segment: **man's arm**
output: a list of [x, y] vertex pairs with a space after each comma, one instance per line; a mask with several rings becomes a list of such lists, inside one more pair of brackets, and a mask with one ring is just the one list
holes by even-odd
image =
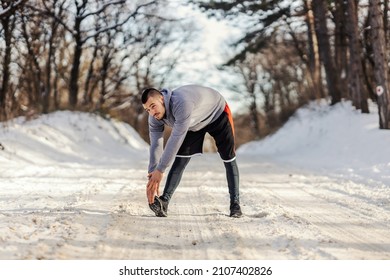
[[171, 134], [163, 151], [161, 158], [158, 163], [156, 168], [151, 171], [148, 175], [149, 179], [147, 186], [147, 196], [149, 204], [153, 203], [155, 195], [159, 195], [159, 187], [161, 182], [163, 178], [163, 174], [165, 170], [170, 164], [173, 160], [185, 138], [187, 132], [190, 125], [190, 118], [193, 106], [192, 103], [180, 102], [172, 109], [173, 114], [175, 118], [175, 122], [172, 128]]
[[147, 197], [149, 204], [153, 203], [155, 195], [159, 195], [159, 185], [162, 179], [163, 173], [158, 171], [156, 168], [163, 152], [163, 147], [164, 141], [163, 137], [164, 133], [164, 124], [160, 122], [149, 116], [149, 128], [150, 146], [150, 150], [148, 172], [148, 182], [146, 188]]
[[152, 172], [148, 174], [148, 178], [149, 178], [146, 188], [146, 192], [149, 205], [150, 203], [151, 205], [154, 201], [154, 197], [157, 195], [158, 196], [160, 195], [159, 188], [161, 182], [163, 177], [163, 173], [156, 169]]
[[161, 182], [163, 178], [163, 174], [170, 163], [176, 155], [186, 135], [188, 128], [185, 130], [186, 122], [179, 122], [174, 125], [161, 159], [160, 162], [154, 170], [148, 174], [149, 181], [146, 188], [147, 196], [149, 204], [153, 203], [155, 195], [159, 196], [159, 187]]
[[164, 138], [163, 140], [164, 132], [164, 124], [156, 120], [152, 117], [149, 117], [149, 127], [150, 149], [149, 162], [148, 173], [149, 173], [153, 172], [156, 168], [161, 158], [163, 152]]
[[190, 126], [191, 122], [191, 115], [194, 105], [192, 102], [186, 102], [183, 100], [175, 105], [175, 106], [172, 110], [175, 120], [174, 124], [172, 128], [171, 134], [167, 142], [164, 150], [162, 154], [161, 159], [156, 169], [164, 173], [166, 169], [172, 162], [180, 148], [184, 140]]

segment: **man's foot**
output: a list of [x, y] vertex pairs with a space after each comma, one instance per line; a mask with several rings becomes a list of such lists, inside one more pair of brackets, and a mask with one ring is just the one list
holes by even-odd
[[230, 217], [238, 218], [242, 216], [242, 212], [240, 206], [238, 202], [233, 202], [232, 204], [231, 202], [230, 209]]
[[157, 217], [167, 217], [168, 203], [168, 202], [159, 197], [155, 196], [154, 202], [151, 204], [149, 204], [150, 209], [154, 212]]

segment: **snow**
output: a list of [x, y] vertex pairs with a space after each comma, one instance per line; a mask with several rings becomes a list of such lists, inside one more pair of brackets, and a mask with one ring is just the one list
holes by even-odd
[[193, 260], [341, 260], [390, 259], [390, 187], [390, 131], [379, 129], [376, 107], [371, 104], [371, 114], [362, 114], [346, 102], [330, 107], [324, 102], [315, 102], [298, 111], [278, 132], [261, 141], [248, 143], [238, 149], [237, 156], [240, 172], [241, 205], [245, 216], [237, 220], [228, 216], [228, 195], [223, 165], [217, 154], [209, 153], [192, 159], [170, 204], [167, 218], [154, 217], [148, 207], [145, 190], [148, 158], [148, 146], [128, 124], [86, 113], [60, 111], [31, 120], [19, 118], [0, 125], [0, 259], [18, 260], [23, 259], [61, 259], [170, 260], [176, 259]]
[[363, 182], [367, 180], [376, 182], [385, 186], [390, 183], [390, 162], [389, 158], [390, 152], [390, 131], [378, 129], [379, 123], [376, 105], [371, 104], [370, 108], [372, 113], [367, 115], [362, 115], [360, 111], [354, 110], [350, 102], [344, 102], [330, 108], [324, 100], [318, 103], [312, 103], [307, 107], [298, 111], [282, 130], [258, 143], [249, 143], [240, 149], [242, 154], [254, 154], [272, 158], [311, 170], [320, 171], [329, 175], [358, 179]]

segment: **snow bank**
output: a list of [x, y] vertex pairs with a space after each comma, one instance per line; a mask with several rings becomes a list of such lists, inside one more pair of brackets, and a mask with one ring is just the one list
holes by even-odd
[[349, 174], [353, 177], [368, 178], [372, 180], [378, 180], [384, 183], [390, 183], [390, 130], [379, 130], [379, 120], [376, 104], [370, 104], [370, 114], [363, 114], [352, 106], [350, 102], [343, 102], [331, 107], [324, 101], [311, 103], [307, 106], [298, 110], [294, 116], [276, 133], [262, 140], [242, 145], [238, 151], [239, 154], [256, 158], [265, 157], [312, 170], [328, 172]]
[[6, 123], [0, 124], [0, 142], [4, 149], [0, 151], [0, 161], [11, 163], [22, 162], [43, 165], [49, 165], [53, 163], [76, 164], [92, 164], [109, 165], [113, 162], [117, 163], [121, 161], [128, 162], [137, 159], [143, 159], [148, 152], [148, 145], [131, 126], [121, 122], [113, 120], [107, 120], [97, 115], [87, 113], [64, 111], [59, 111], [46, 115], [42, 116], [37, 119], [26, 121], [25, 118], [18, 118]]

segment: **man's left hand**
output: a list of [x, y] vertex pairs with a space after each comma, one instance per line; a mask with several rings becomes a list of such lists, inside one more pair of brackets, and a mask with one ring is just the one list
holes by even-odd
[[159, 196], [159, 188], [160, 182], [161, 182], [163, 177], [163, 173], [160, 171], [156, 169], [156, 170], [148, 174], [149, 180], [146, 187], [147, 196], [149, 204], [151, 204], [154, 202], [154, 198], [156, 194]]

